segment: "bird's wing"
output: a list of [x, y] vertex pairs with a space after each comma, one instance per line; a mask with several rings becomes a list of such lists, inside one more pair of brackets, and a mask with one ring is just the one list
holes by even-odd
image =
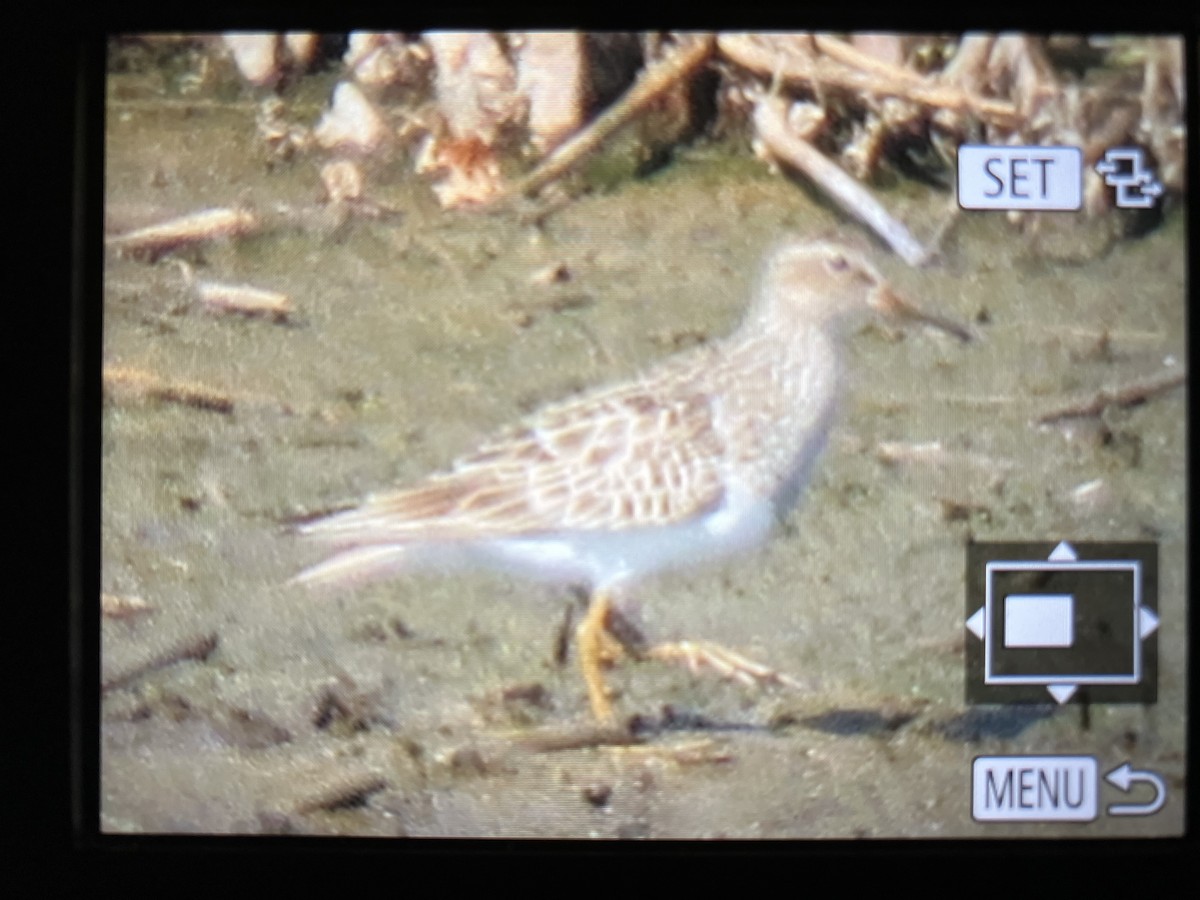
[[432, 476], [416, 486], [371, 497], [361, 506], [303, 526], [304, 532], [342, 545], [466, 540], [529, 535], [566, 530], [622, 530], [684, 520], [720, 503], [724, 490], [719, 466], [724, 446], [715, 429], [711, 397], [690, 385], [687, 371], [681, 370], [573, 399], [546, 408], [455, 463], [450, 471]]

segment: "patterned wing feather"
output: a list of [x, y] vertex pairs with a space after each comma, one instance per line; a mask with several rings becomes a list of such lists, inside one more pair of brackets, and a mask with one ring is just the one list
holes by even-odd
[[341, 544], [468, 540], [531, 535], [563, 530], [613, 530], [658, 525], [687, 519], [717, 504], [724, 494], [720, 468], [724, 445], [715, 429], [711, 397], [690, 386], [686, 373], [677, 371], [679, 378], [642, 381], [553, 405], [457, 461], [450, 471], [432, 476], [417, 486], [371, 497], [362, 506], [304, 526], [303, 532]]

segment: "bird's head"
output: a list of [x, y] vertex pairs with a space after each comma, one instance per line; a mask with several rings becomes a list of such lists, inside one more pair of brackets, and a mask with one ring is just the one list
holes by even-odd
[[779, 327], [808, 324], [826, 326], [851, 318], [856, 314], [872, 309], [890, 316], [920, 321], [948, 332], [965, 341], [971, 339], [966, 329], [950, 321], [925, 314], [899, 297], [863, 253], [839, 243], [830, 241], [793, 241], [779, 245], [768, 259], [761, 288], [762, 312]]

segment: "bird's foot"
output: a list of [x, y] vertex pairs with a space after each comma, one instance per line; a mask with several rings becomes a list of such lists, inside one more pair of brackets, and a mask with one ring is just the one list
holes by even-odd
[[644, 657], [669, 662], [684, 662], [693, 674], [698, 674], [702, 668], [708, 667], [722, 677], [735, 680], [748, 686], [770, 684], [778, 684], [799, 690], [804, 688], [801, 682], [783, 673], [762, 665], [717, 644], [699, 641], [682, 641], [655, 645], [646, 651]]

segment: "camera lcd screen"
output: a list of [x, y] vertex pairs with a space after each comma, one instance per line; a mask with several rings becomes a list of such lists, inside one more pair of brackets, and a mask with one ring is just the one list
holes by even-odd
[[105, 65], [100, 540], [99, 830], [104, 834], [270, 834], [426, 838], [707, 839], [1179, 837], [1185, 828], [1187, 636], [1187, 150], [1184, 43], [1180, 35], [871, 32], [348, 32], [110, 34]]

